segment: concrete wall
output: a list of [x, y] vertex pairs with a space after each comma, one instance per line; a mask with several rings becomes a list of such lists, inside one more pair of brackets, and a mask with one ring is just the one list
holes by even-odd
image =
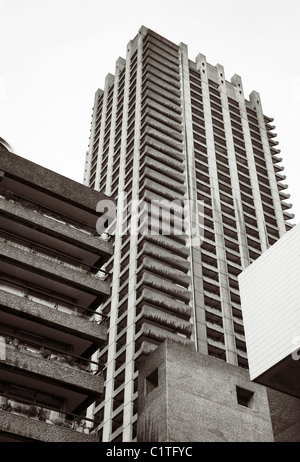
[[300, 399], [278, 391], [268, 388], [268, 395], [275, 442], [300, 442]]
[[[263, 386], [250, 382], [248, 371], [226, 363], [221, 360], [193, 351], [188, 348], [165, 341], [158, 349], [151, 353], [139, 372], [138, 431], [138, 441], [177, 442], [183, 441], [206, 442], [274, 442], [267, 392]], [[246, 407], [238, 403], [236, 386], [254, 393], [253, 408]], [[158, 367], [158, 386], [147, 395], [145, 391], [145, 379]]]
[[1, 150], [0, 163], [0, 169], [16, 178], [21, 178], [23, 182], [33, 185], [37, 189], [55, 197], [60, 196], [65, 201], [71, 203], [75, 203], [78, 208], [83, 207], [87, 210], [89, 209], [95, 214], [97, 203], [103, 199], [111, 199], [106, 196], [77, 182], [41, 166], [15, 154], [10, 153], [9, 151]]

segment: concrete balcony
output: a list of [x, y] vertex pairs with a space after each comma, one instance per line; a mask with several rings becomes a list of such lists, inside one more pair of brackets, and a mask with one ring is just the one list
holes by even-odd
[[145, 73], [145, 79], [148, 80], [154, 84], [155, 84], [161, 87], [168, 92], [179, 98], [181, 94], [179, 89], [178, 89], [169, 83], [166, 82], [166, 80], [163, 80], [155, 75], [155, 71], [154, 69], [154, 74], [149, 72], [149, 68], [148, 67], [148, 72]]
[[170, 146], [168, 144], [164, 143], [157, 139], [148, 135], [147, 135], [144, 140], [146, 145], [151, 148], [165, 155], [170, 156], [171, 159], [174, 159], [178, 161], [183, 162], [184, 158], [184, 156], [182, 152], [174, 149]]
[[180, 81], [178, 81], [178, 76], [176, 79], [175, 75], [171, 76], [170, 72], [167, 71], [166, 67], [163, 69], [158, 69], [158, 65], [154, 66], [154, 64], [152, 60], [152, 65], [148, 64], [145, 65], [144, 70], [144, 75], [148, 75], [151, 74], [160, 79], [160, 82], [165, 82], [169, 85], [170, 85], [173, 90], [180, 90]]
[[288, 211], [284, 211], [283, 213], [285, 221], [286, 220], [294, 219], [295, 218], [295, 214], [287, 212]]
[[146, 48], [156, 53], [159, 57], [160, 58], [162, 57], [174, 64], [177, 65], [179, 61], [179, 55], [178, 51], [174, 53], [174, 50], [169, 48], [165, 46], [161, 42], [155, 41], [152, 37], [147, 40]]
[[[1, 271], [11, 274], [21, 278], [26, 281], [34, 282], [36, 285], [42, 277], [43, 281], [40, 285], [46, 287], [52, 285], [58, 289], [63, 285], [65, 289], [69, 287], [73, 293], [73, 297], [77, 295], [79, 299], [83, 297], [86, 301], [78, 304], [85, 306], [88, 298], [89, 291], [93, 299], [97, 298], [98, 303], [109, 295], [110, 289], [110, 285], [108, 280], [103, 280], [96, 276], [84, 270], [44, 254], [38, 253], [28, 247], [16, 244], [2, 238], [0, 238], [0, 247]], [[61, 290], [63, 294], [68, 290]]]
[[98, 202], [110, 198], [96, 191], [70, 179], [7, 151], [1, 151], [0, 162], [0, 169], [3, 173], [1, 183], [1, 187], [14, 194], [20, 195], [28, 201], [37, 202], [42, 207], [52, 210], [64, 217], [71, 222], [78, 222], [78, 216], [83, 226], [95, 229], [95, 225], [96, 221], [99, 216], [96, 211]]
[[[167, 177], [169, 182], [174, 181], [179, 185], [175, 188], [180, 187], [184, 184], [185, 180], [184, 176], [181, 170], [177, 169], [173, 169], [172, 167], [165, 165], [162, 163], [158, 164], [153, 158], [146, 156], [144, 161], [145, 163], [146, 168], [150, 168], [152, 172], [156, 172], [156, 174], [162, 175], [165, 177]], [[184, 189], [183, 194], [185, 191]]]
[[166, 340], [170, 340], [176, 343], [183, 345], [188, 346], [193, 349], [194, 347], [194, 341], [190, 340], [190, 339], [178, 334], [174, 333], [171, 331], [157, 326], [150, 323], [144, 322], [140, 330], [136, 335], [136, 340], [139, 343], [146, 342], [155, 343], [158, 345]]
[[283, 181], [287, 179], [285, 178], [287, 178], [285, 174], [282, 174], [278, 172], [275, 173], [276, 177], [277, 182], [278, 181]]
[[164, 123], [164, 119], [160, 120], [162, 118], [152, 112], [152, 116], [148, 115], [149, 110], [148, 110], [146, 115], [143, 120], [143, 124], [150, 126], [155, 129], [167, 135], [181, 143], [182, 141], [183, 143], [183, 137], [181, 128], [179, 125], [179, 131], [178, 129], [174, 129], [167, 121]]
[[155, 139], [159, 142], [163, 143], [163, 145], [166, 145], [179, 152], [182, 153], [182, 142], [180, 142], [175, 139], [170, 135], [162, 132], [152, 127], [148, 126], [147, 126], [145, 130], [145, 134], [149, 135]]
[[138, 270], [144, 271], [148, 271], [162, 277], [179, 284], [184, 287], [188, 288], [191, 282], [191, 278], [187, 275], [181, 271], [160, 261], [144, 256], [142, 259], [142, 265]]
[[289, 199], [291, 197], [290, 193], [287, 193], [283, 191], [282, 191], [279, 193], [280, 195], [281, 202], [282, 201]]
[[[185, 237], [183, 237], [182, 241], [178, 241], [167, 236], [161, 235], [153, 235], [149, 234], [144, 236], [145, 241], [148, 241], [162, 248], [175, 253], [177, 255], [188, 258], [189, 254], [189, 249], [185, 244]], [[176, 239], [180, 237], [181, 236], [176, 236]]]
[[275, 163], [274, 166], [275, 173], [277, 172], [284, 171], [285, 169], [285, 167], [281, 165], [279, 165]]
[[272, 125], [268, 123], [266, 123], [266, 127], [267, 131], [270, 131], [275, 129], [276, 128], [275, 125]]
[[181, 115], [181, 109], [180, 104], [176, 104], [173, 102], [166, 99], [163, 95], [159, 94], [152, 90], [146, 87], [145, 92], [145, 97], [148, 97], [155, 102], [159, 103], [161, 105], [167, 110], [169, 110], [173, 112], [179, 116]]
[[178, 46], [168, 41], [168, 40], [161, 36], [159, 36], [154, 32], [152, 30], [146, 29], [148, 43], [155, 44], [162, 49], [168, 52], [169, 55], [173, 55], [174, 56], [178, 55]]
[[144, 242], [143, 247], [143, 254], [147, 255], [169, 264], [173, 267], [181, 270], [185, 272], [188, 272], [190, 268], [190, 263], [187, 258], [185, 258], [180, 255], [173, 253], [175, 252], [170, 252], [162, 248], [152, 244], [148, 242]]
[[[167, 120], [170, 125], [175, 124], [172, 128], [176, 129], [180, 126], [182, 121], [181, 116], [178, 112], [178, 108], [171, 110], [171, 108], [164, 105], [162, 101], [158, 101], [156, 97], [152, 99], [148, 96], [149, 90], [146, 91], [147, 97], [143, 101], [143, 107], [145, 108], [146, 112], [153, 115], [154, 113], [158, 118], [163, 116], [165, 120]], [[151, 95], [154, 97], [154, 94]]]
[[161, 200], [166, 199], [170, 201], [177, 201], [182, 199], [182, 192], [177, 192], [173, 190], [175, 189], [171, 189], [168, 187], [164, 186], [156, 181], [150, 180], [152, 179], [145, 178], [143, 182], [143, 185], [145, 189], [150, 191], [160, 196]]
[[165, 77], [169, 77], [174, 81], [180, 83], [180, 80], [179, 69], [171, 69], [168, 64], [168, 61], [163, 62], [162, 58], [160, 58], [154, 54], [153, 53], [153, 57], [151, 57], [148, 52], [146, 57], [145, 55], [145, 68], [149, 65], [155, 69], [159, 72]]
[[102, 376], [80, 370], [78, 367], [72, 366], [65, 362], [63, 363], [59, 361], [59, 356], [54, 354], [50, 354], [50, 360], [44, 358], [40, 352], [32, 353], [26, 351], [25, 347], [20, 346], [18, 349], [10, 345], [6, 344], [5, 358], [0, 361], [3, 368], [0, 372], [0, 379], [3, 375], [5, 370], [9, 370], [12, 368], [14, 372], [20, 371], [25, 372], [28, 376], [43, 377], [43, 380], [56, 385], [76, 391], [98, 395], [102, 395], [104, 382]]
[[143, 277], [142, 275], [141, 283], [143, 286], [147, 286], [152, 288], [165, 294], [171, 295], [174, 299], [182, 301], [186, 303], [189, 303], [191, 296], [191, 292], [187, 289], [175, 283], [173, 283], [161, 277], [155, 276], [150, 273], [144, 272]]
[[149, 104], [150, 105], [146, 105], [145, 110], [146, 114], [154, 120], [166, 127], [169, 127], [176, 133], [181, 137], [180, 140], [182, 140], [182, 128], [181, 122], [176, 116], [176, 121], [166, 115], [165, 116], [165, 111], [162, 106], [156, 105], [155, 105], [153, 109], [153, 105]]
[[81, 429], [78, 431], [70, 429], [65, 423], [57, 424], [49, 420], [45, 423], [37, 418], [30, 418], [15, 411], [11, 412], [2, 410], [0, 408], [0, 437], [6, 434], [6, 440], [17, 441], [29, 441], [56, 442], [98, 442], [99, 440], [96, 433], [88, 433]]
[[144, 173], [146, 177], [153, 181], [154, 181], [159, 184], [158, 188], [160, 188], [160, 185], [167, 188], [175, 191], [175, 193], [179, 194], [182, 196], [185, 194], [186, 190], [185, 185], [171, 177], [171, 176], [167, 174], [167, 171], [163, 173], [158, 172], [158, 171], [153, 169], [146, 166], [145, 170], [144, 168]]
[[65, 312], [66, 310], [65, 304], [60, 306], [58, 301], [39, 303], [30, 299], [30, 296], [18, 295], [8, 292], [4, 290], [0, 290], [0, 302], [1, 310], [6, 312], [26, 319], [30, 319], [42, 324], [79, 337], [84, 338], [92, 342], [103, 343], [106, 341], [106, 327], [102, 324], [84, 319], [82, 311], [76, 307], [70, 308], [70, 313]]
[[107, 260], [112, 254], [112, 244], [86, 230], [81, 229], [77, 226], [64, 221], [62, 216], [60, 220], [57, 215], [40, 207], [36, 204], [27, 202], [23, 200], [23, 203], [13, 199], [7, 200], [4, 195], [0, 195], [0, 212], [2, 217], [1, 222], [2, 228], [9, 232], [18, 233], [26, 238], [32, 238], [34, 232], [35, 241], [60, 249], [63, 247], [68, 254], [81, 259], [83, 263], [94, 265], [98, 265]]
[[277, 183], [278, 189], [280, 193], [282, 190], [288, 189], [288, 185], [286, 184], [281, 183]]
[[[181, 195], [175, 195], [174, 191], [172, 191], [167, 188], [158, 187], [157, 183], [155, 189], [155, 183], [150, 180], [146, 179], [142, 184], [140, 190], [140, 198], [141, 198], [150, 205], [153, 216], [156, 217], [160, 207], [162, 209], [167, 213], [170, 213], [170, 210], [174, 211], [175, 216], [184, 218], [183, 212], [186, 205]], [[183, 242], [189, 237], [186, 235], [184, 235], [184, 219], [176, 221], [179, 221], [180, 225], [178, 228], [177, 224], [174, 228], [174, 234], [170, 233], [164, 235], [168, 236], [177, 236], [173, 238]], [[161, 234], [161, 231], [156, 231], [153, 235]], [[172, 223], [172, 217], [170, 217], [170, 222]], [[175, 224], [175, 219], [173, 221]], [[156, 227], [154, 225], [154, 230]], [[156, 221], [154, 224], [158, 222]]]
[[163, 328], [171, 329], [184, 335], [190, 336], [192, 333], [193, 327], [191, 323], [182, 319], [175, 315], [170, 314], [158, 309], [152, 307], [146, 304], [143, 304], [143, 307], [136, 321], [139, 323], [147, 322], [154, 323], [158, 325]]
[[180, 98], [172, 93], [166, 90], [160, 86], [148, 80], [144, 83], [143, 87], [152, 91], [163, 98], [168, 103], [170, 102], [177, 105], [178, 106], [180, 106]]
[[152, 306], [156, 308], [160, 308], [164, 311], [170, 312], [177, 316], [185, 320], [189, 321], [192, 315], [192, 309], [190, 306], [172, 298], [167, 295], [160, 292], [155, 291], [149, 288], [143, 288], [141, 296], [137, 301], [137, 305], [138, 309], [143, 307], [144, 304]]
[[[179, 161], [174, 158], [170, 157], [170, 155], [166, 154], [165, 154], [154, 148], [146, 145], [144, 151], [147, 157], [148, 155], [150, 159], [153, 159], [157, 166], [157, 161], [159, 161], [159, 163], [160, 167], [166, 165], [164, 166], [168, 166], [166, 168], [170, 167], [175, 171], [177, 171], [181, 176], [183, 173], [185, 168], [182, 162], [183, 159], [181, 155]], [[146, 136], [146, 142], [150, 140], [150, 138]]]
[[[272, 156], [273, 163], [276, 164], [282, 162], [283, 158], [279, 157], [274, 154]], [[276, 150], [277, 153], [277, 151], [280, 152], [280, 150]]]
[[171, 63], [169, 59], [169, 54], [167, 59], [159, 55], [155, 52], [151, 50], [147, 50], [145, 54], [145, 57], [150, 58], [147, 61], [148, 64], [150, 60], [152, 58], [156, 61], [159, 57], [159, 61], [162, 65], [171, 70], [175, 72], [174, 73], [178, 74], [179, 70], [179, 62], [177, 65], [177, 62]]

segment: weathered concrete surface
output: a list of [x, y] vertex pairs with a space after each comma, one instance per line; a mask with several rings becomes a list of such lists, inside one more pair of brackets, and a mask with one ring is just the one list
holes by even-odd
[[5, 411], [0, 410], [0, 430], [15, 435], [33, 440], [48, 442], [97, 442], [99, 441], [96, 435], [91, 435], [79, 432], [60, 426], [32, 419]]
[[[206, 442], [270, 442], [274, 441], [266, 388], [251, 382], [247, 371], [217, 359], [167, 341], [151, 353], [139, 372], [138, 431], [138, 441], [177, 442], [183, 441]], [[236, 386], [254, 392], [254, 400], [255, 404], [253, 409], [238, 404]], [[158, 386], [147, 395], [145, 393], [145, 378], [158, 367]]]
[[300, 442], [300, 399], [272, 389], [268, 389], [268, 395], [273, 426], [274, 436], [275, 442]]

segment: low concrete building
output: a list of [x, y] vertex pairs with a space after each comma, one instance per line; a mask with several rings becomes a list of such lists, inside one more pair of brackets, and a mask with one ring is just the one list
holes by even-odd
[[99, 215], [96, 211], [97, 202], [107, 197], [78, 183], [31, 162], [8, 151], [3, 142], [0, 148], [0, 208], [1, 218], [0, 243], [0, 441], [46, 441], [50, 442], [99, 441], [95, 428], [98, 424], [86, 413], [89, 406], [102, 395], [104, 382], [101, 365], [92, 359], [95, 352], [106, 342], [107, 334], [105, 320], [98, 308], [101, 303], [109, 295], [110, 287], [109, 277], [102, 267], [112, 255], [112, 243], [96, 234], [96, 223]]
[[138, 401], [138, 409], [139, 415], [137, 441], [162, 442], [272, 442], [274, 439], [267, 392], [266, 388], [250, 381], [248, 370], [229, 364], [217, 358], [212, 358], [181, 345], [166, 341], [149, 355], [146, 362], [140, 367], [139, 376]]

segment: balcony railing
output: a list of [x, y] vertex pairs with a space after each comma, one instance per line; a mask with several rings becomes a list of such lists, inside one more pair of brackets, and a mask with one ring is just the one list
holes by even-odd
[[21, 399], [17, 399], [6, 394], [0, 394], [0, 409], [4, 411], [46, 423], [50, 425], [54, 425], [70, 429], [79, 432], [91, 435], [96, 434], [96, 430], [99, 423], [98, 421], [88, 418], [84, 416], [71, 413], [67, 413], [57, 409], [53, 409], [37, 403]]
[[[42, 257], [63, 265], [70, 268], [81, 272], [97, 278], [102, 280], [106, 279], [109, 273], [104, 270], [100, 270], [90, 265], [82, 263], [77, 263], [74, 258], [74, 264], [67, 262], [63, 260], [64, 256], [57, 252], [57, 255], [54, 250], [50, 251], [47, 247], [36, 244], [32, 245], [32, 242], [22, 238], [16, 238], [5, 232], [6, 231], [1, 230], [0, 242], [4, 242], [9, 244], [15, 247], [34, 254], [38, 255]], [[97, 273], [92, 273], [88, 270], [95, 269], [99, 272]], [[49, 254], [52, 252], [53, 256]], [[85, 269], [86, 266], [89, 269]]]
[[43, 297], [42, 294], [36, 293], [27, 286], [22, 284], [12, 283], [2, 278], [0, 273], [1, 280], [0, 281], [0, 290], [17, 296], [22, 297], [39, 304], [56, 310], [68, 315], [79, 317], [91, 322], [94, 322], [100, 325], [106, 323], [108, 317], [101, 313], [91, 310], [92, 309], [82, 307], [74, 303], [65, 301], [57, 296], [52, 295]]
[[2, 345], [0, 360], [5, 361], [6, 359], [6, 348], [17, 350], [23, 353], [41, 357], [48, 360], [59, 362], [66, 366], [69, 366], [94, 375], [98, 375], [102, 373], [104, 365], [95, 361], [72, 354], [68, 352], [57, 349], [47, 345], [43, 345], [32, 341], [28, 341], [21, 337], [0, 331], [0, 335], [5, 342], [5, 347]]
[[59, 212], [47, 207], [48, 208], [44, 207], [37, 203], [29, 199], [5, 189], [0, 188], [0, 198], [8, 200], [16, 203], [40, 213], [46, 217], [75, 229], [83, 233], [88, 234], [92, 236], [98, 236], [102, 239], [107, 241], [112, 237], [105, 233], [99, 235], [94, 227], [92, 227], [87, 224], [67, 215], [63, 215]]

